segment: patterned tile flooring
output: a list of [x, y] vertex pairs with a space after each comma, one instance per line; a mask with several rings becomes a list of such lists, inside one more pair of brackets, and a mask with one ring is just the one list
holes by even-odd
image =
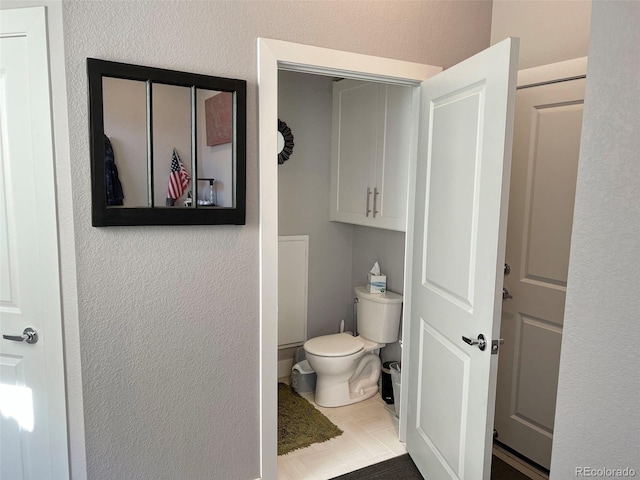
[[318, 406], [313, 402], [314, 394], [310, 392], [301, 394], [343, 431], [342, 435], [323, 443], [314, 444], [306, 448], [294, 451], [278, 457], [278, 480], [326, 480], [406, 453], [406, 448], [398, 439], [398, 422], [393, 405], [387, 406], [378, 394], [367, 400], [344, 407], [326, 408]]

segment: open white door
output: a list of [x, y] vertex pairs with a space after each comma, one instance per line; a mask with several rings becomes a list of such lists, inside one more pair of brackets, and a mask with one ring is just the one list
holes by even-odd
[[[407, 424], [407, 449], [424, 477], [430, 479], [489, 479], [490, 471], [497, 365], [497, 355], [492, 355], [492, 342], [499, 334], [502, 297], [503, 270], [518, 52], [518, 39], [508, 39], [423, 82], [422, 89], [413, 237]], [[486, 348], [465, 343], [463, 336], [471, 343], [482, 339], [484, 335]]]

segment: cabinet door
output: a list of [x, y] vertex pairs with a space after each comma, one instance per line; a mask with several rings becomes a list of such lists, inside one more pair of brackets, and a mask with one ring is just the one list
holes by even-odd
[[376, 165], [376, 181], [375, 185], [373, 209], [374, 223], [376, 227], [401, 231], [406, 231], [406, 221], [409, 163], [410, 154], [412, 107], [412, 88], [407, 86], [391, 85], [381, 85], [381, 101], [384, 102], [381, 109], [383, 121], [382, 136], [379, 140], [378, 155]]
[[331, 204], [330, 216], [331, 220], [364, 225], [372, 225], [374, 220], [371, 212], [375, 179], [375, 166], [377, 154], [377, 139], [379, 96], [379, 84], [350, 80], [342, 80], [334, 84], [333, 105]]

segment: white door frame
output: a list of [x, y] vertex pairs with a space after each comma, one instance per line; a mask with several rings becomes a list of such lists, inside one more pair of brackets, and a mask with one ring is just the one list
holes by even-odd
[[552, 83], [571, 80], [573, 79], [586, 77], [587, 70], [588, 56], [578, 58], [540, 66], [519, 70], [517, 80], [517, 88], [519, 89], [547, 83]]
[[[419, 113], [419, 83], [443, 70], [437, 67], [269, 39], [258, 38], [259, 178], [260, 277], [260, 479], [277, 479], [277, 405], [278, 251], [278, 203], [273, 200], [278, 198], [277, 144], [278, 94], [278, 70], [284, 70], [407, 85], [413, 87], [413, 125], [409, 178], [415, 178], [417, 147], [417, 129]], [[413, 222], [408, 220], [405, 245], [404, 318], [410, 318], [410, 286], [412, 255]], [[403, 369], [401, 387], [400, 439], [404, 441], [404, 433], [406, 429], [406, 369]], [[408, 196], [407, 219], [413, 218], [415, 187], [410, 181]], [[403, 339], [409, 338], [408, 323], [403, 322]], [[408, 342], [404, 342], [402, 360], [408, 357]]]

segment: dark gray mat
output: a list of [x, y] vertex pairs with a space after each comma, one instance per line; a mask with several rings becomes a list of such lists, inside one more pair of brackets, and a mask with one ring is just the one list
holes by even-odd
[[[408, 454], [400, 456], [332, 479], [334, 480], [424, 480]], [[529, 478], [516, 470], [493, 455], [491, 480], [529, 480]]]

